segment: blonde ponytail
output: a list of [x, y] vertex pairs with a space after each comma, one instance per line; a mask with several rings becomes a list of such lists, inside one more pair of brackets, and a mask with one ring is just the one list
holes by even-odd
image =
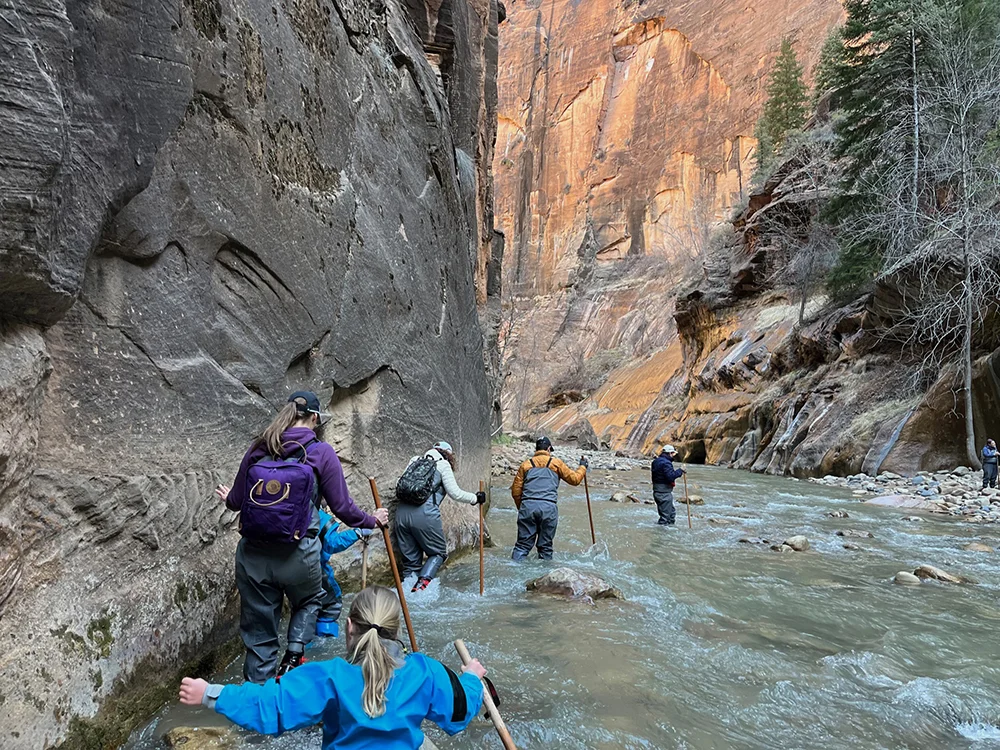
[[282, 435], [299, 419], [296, 402], [287, 402], [258, 439], [258, 443], [263, 443], [271, 456], [282, 456]]
[[400, 625], [400, 606], [395, 594], [385, 587], [375, 586], [365, 589], [357, 595], [352, 604], [348, 618], [353, 626], [348, 645], [352, 663], [361, 665], [364, 684], [362, 703], [365, 713], [372, 718], [382, 716], [387, 708], [385, 695], [394, 672], [402, 663], [388, 652], [385, 641], [398, 640]]

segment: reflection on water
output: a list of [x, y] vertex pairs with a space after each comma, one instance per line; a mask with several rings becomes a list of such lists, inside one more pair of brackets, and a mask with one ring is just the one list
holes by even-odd
[[[460, 637], [487, 666], [503, 697], [502, 713], [521, 748], [909, 748], [1000, 747], [1000, 614], [996, 608], [1000, 573], [996, 556], [960, 549], [974, 538], [999, 547], [994, 531], [944, 520], [902, 521], [900, 512], [863, 506], [842, 490], [722, 469], [696, 467], [690, 471], [691, 490], [704, 497], [707, 505], [695, 507], [694, 531], [688, 531], [682, 505], [675, 530], [656, 527], [654, 506], [602, 502], [616, 489], [651, 494], [646, 472], [598, 472], [591, 484], [599, 546], [592, 550], [582, 488], [562, 487], [555, 563], [598, 573], [623, 590], [629, 601], [588, 605], [525, 594], [523, 582], [544, 572], [550, 564], [510, 562], [516, 515], [505, 486], [495, 485], [489, 523], [497, 548], [486, 551], [487, 596], [478, 597], [478, 556], [468, 556], [448, 566], [443, 581], [410, 601], [419, 644], [429, 654], [457, 667], [451, 640]], [[158, 737], [174, 725], [226, 723], [208, 711], [169, 707], [127, 745], [132, 750], [160, 747]], [[890, 584], [893, 574], [927, 562], [976, 579], [978, 586], [951, 586], [927, 583], [915, 588]], [[502, 747], [490, 724], [480, 721], [454, 739], [433, 730], [428, 733], [442, 749]], [[737, 543], [744, 535], [780, 540], [804, 532], [813, 546], [810, 552], [778, 555], [764, 546]], [[317, 748], [319, 734], [307, 731], [276, 739], [240, 735], [248, 746], [267, 748]], [[848, 527], [872, 531], [876, 538], [847, 540], [834, 534]], [[313, 658], [343, 654], [343, 640], [310, 651]], [[849, 520], [825, 517], [833, 509], [849, 510]], [[709, 517], [733, 518], [734, 525], [708, 525]], [[224, 677], [235, 682], [240, 668], [234, 664]], [[844, 550], [845, 540], [857, 542], [862, 551]]]

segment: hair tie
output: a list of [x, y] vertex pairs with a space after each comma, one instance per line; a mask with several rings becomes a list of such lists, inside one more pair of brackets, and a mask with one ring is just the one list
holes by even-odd
[[380, 637], [389, 640], [395, 640], [396, 636], [392, 634], [381, 626], [373, 624], [370, 624], [362, 629], [362, 632], [366, 632], [374, 629]]

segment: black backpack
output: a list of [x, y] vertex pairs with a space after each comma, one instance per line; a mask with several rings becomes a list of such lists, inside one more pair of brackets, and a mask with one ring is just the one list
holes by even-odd
[[419, 506], [425, 503], [434, 493], [440, 481], [435, 459], [428, 456], [424, 456], [414, 461], [408, 466], [399, 480], [396, 487], [396, 496], [399, 501], [408, 505]]

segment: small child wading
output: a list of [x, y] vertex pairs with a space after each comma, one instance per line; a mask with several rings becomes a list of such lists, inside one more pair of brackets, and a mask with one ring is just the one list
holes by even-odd
[[396, 495], [398, 502], [395, 510], [394, 523], [395, 533], [402, 560], [402, 576], [417, 573], [417, 580], [411, 591], [415, 592], [426, 588], [447, 559], [447, 545], [444, 535], [440, 506], [446, 496], [465, 504], [484, 504], [486, 495], [482, 492], [473, 493], [461, 490], [453, 474], [458, 462], [451, 444], [441, 440], [422, 456], [411, 458], [407, 468], [397, 485]]
[[[240, 633], [246, 649], [244, 678], [257, 684], [282, 675], [302, 663], [305, 645], [314, 638], [317, 617], [323, 602], [319, 510], [320, 498], [325, 499], [332, 512], [347, 524], [368, 529], [387, 522], [387, 513], [383, 510], [371, 515], [357, 507], [348, 490], [341, 465], [333, 447], [319, 440], [314, 430], [319, 426], [320, 405], [315, 393], [297, 391], [245, 454], [231, 489], [221, 484], [216, 491], [230, 509], [240, 512], [240, 539], [236, 554], [236, 582], [240, 595]], [[284, 598], [288, 598], [291, 611], [287, 632], [287, 651], [279, 667], [277, 660], [279, 646], [278, 627]]]
[[320, 529], [319, 536], [322, 546], [321, 555], [323, 598], [316, 625], [316, 635], [322, 637], [337, 637], [339, 633], [338, 619], [342, 611], [342, 591], [335, 578], [332, 559], [333, 555], [345, 551], [358, 541], [366, 541], [373, 531], [365, 528], [352, 528], [342, 529], [334, 518], [320, 509]]
[[512, 554], [513, 560], [524, 560], [536, 545], [539, 559], [552, 560], [554, 538], [558, 523], [558, 486], [561, 479], [574, 487], [583, 481], [588, 465], [587, 459], [581, 456], [579, 469], [573, 471], [561, 460], [552, 456], [552, 443], [546, 436], [536, 440], [536, 450], [532, 458], [521, 463], [511, 488], [511, 493], [519, 512], [517, 521], [518, 535]]
[[180, 689], [180, 701], [187, 705], [206, 705], [242, 727], [265, 734], [276, 735], [322, 723], [322, 750], [359, 750], [366, 747], [382, 750], [419, 750], [424, 740], [420, 724], [427, 718], [452, 736], [463, 730], [479, 712], [483, 701], [483, 686], [480, 679], [486, 672], [477, 659], [467, 664], [460, 677], [439, 662], [419, 653], [406, 655], [398, 641], [401, 612], [397, 595], [383, 587], [368, 587], [353, 600], [347, 622], [347, 661], [341, 658], [305, 664], [286, 675], [280, 682], [271, 681], [264, 685], [211, 685], [202, 679], [183, 678]]

